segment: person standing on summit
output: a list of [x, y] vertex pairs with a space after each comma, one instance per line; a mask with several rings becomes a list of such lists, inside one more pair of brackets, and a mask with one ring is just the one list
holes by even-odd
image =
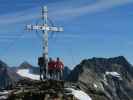
[[56, 77], [58, 80], [62, 80], [63, 78], [64, 65], [62, 61], [61, 62], [59, 57], [58, 56], [55, 64], [56, 66]]
[[48, 67], [48, 71], [51, 79], [54, 79], [55, 77], [55, 69], [56, 65], [55, 67], [55, 61], [51, 58], [49, 58]]

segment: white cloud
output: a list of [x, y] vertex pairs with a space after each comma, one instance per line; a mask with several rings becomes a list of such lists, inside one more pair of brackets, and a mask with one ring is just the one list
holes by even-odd
[[54, 12], [53, 17], [54, 15], [54, 14], [60, 16], [59, 18], [63, 18], [64, 19], [66, 17], [74, 17], [83, 15], [89, 13], [94, 13], [102, 11], [106, 11], [107, 10], [118, 6], [125, 5], [131, 3], [133, 3], [133, 0], [100, 0], [96, 2], [90, 5], [90, 4], [76, 8], [65, 9], [59, 10], [61, 11]]
[[[10, 35], [8, 34], [4, 35], [0, 34], [0, 45], [1, 43], [5, 43], [16, 42], [17, 40], [24, 39], [36, 39], [37, 38], [35, 33], [25, 34], [26, 33], [22, 33], [20, 34], [19, 32], [18, 34], [14, 34]], [[37, 34], [38, 34], [38, 33], [37, 32]]]
[[[57, 6], [58, 6], [58, 3], [54, 4], [50, 4], [47, 6], [52, 8], [52, 12], [50, 12], [51, 16], [53, 16], [58, 20], [76, 17], [79, 16], [89, 13], [94, 13], [102, 11], [106, 11], [107, 10], [118, 6], [125, 5], [131, 3], [133, 3], [133, 0], [98, 0], [97, 2], [90, 4], [83, 5], [79, 7], [68, 7], [62, 6], [62, 8], [60, 8], [60, 11]], [[21, 23], [22, 22], [31, 20], [37, 18], [38, 18], [42, 15], [38, 15], [42, 12], [41, 11], [39, 12], [40, 7], [35, 7], [37, 8], [31, 8], [33, 9], [26, 10], [22, 12], [18, 12], [11, 14], [7, 14], [2, 16], [1, 14], [0, 19], [0, 25], [5, 24]], [[63, 1], [62, 4], [63, 6]]]

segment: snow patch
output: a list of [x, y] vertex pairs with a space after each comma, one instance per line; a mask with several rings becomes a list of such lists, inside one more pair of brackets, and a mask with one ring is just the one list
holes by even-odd
[[40, 76], [38, 75], [37, 75], [30, 73], [30, 69], [19, 69], [17, 72], [20, 76], [28, 78], [35, 80], [40, 80]]
[[8, 96], [8, 94], [11, 92], [9, 91], [0, 91], [0, 100], [7, 100]]
[[10, 93], [7, 91], [0, 91], [0, 95], [4, 95]]
[[8, 97], [6, 96], [0, 96], [0, 100], [7, 100]]
[[93, 84], [94, 88], [98, 88], [98, 87], [95, 83]]
[[109, 75], [120, 78], [120, 74], [117, 72], [107, 72], [104, 74]]
[[66, 88], [71, 91], [72, 91], [72, 93], [77, 99], [82, 100], [92, 100], [90, 96], [89, 96], [84, 92], [80, 90], [76, 90], [71, 88]]

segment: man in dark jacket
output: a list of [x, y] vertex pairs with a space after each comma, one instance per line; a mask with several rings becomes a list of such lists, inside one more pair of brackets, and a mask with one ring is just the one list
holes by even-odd
[[[38, 64], [40, 68], [40, 80], [42, 80], [44, 78], [46, 78], [46, 69], [44, 65], [45, 64], [44, 61], [44, 57], [39, 57], [38, 60]], [[42, 79], [42, 74], [43, 74], [43, 78]], [[44, 72], [45, 73], [43, 73], [43, 72]]]

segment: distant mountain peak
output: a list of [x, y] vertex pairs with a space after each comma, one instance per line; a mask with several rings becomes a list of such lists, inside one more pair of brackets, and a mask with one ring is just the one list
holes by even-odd
[[118, 57], [106, 58], [99, 58], [95, 57], [87, 59], [82, 60], [80, 64], [81, 65], [86, 64], [84, 65], [91, 64], [99, 64], [103, 65], [112, 64], [110, 63], [115, 64], [126, 66], [132, 65], [126, 60], [127, 59], [123, 56], [116, 56]]
[[27, 69], [32, 67], [32, 65], [26, 61], [25, 61], [19, 65], [19, 68], [22, 69]]
[[9, 66], [4, 62], [1, 60], [0, 61], [0, 68], [4, 68]]
[[96, 60], [99, 61], [105, 60], [112, 61], [110, 60], [115, 61], [121, 61], [128, 62], [124, 56], [118, 56], [116, 57], [107, 58], [101, 57], [102, 58], [96, 57], [90, 58], [87, 60], [94, 61]]

